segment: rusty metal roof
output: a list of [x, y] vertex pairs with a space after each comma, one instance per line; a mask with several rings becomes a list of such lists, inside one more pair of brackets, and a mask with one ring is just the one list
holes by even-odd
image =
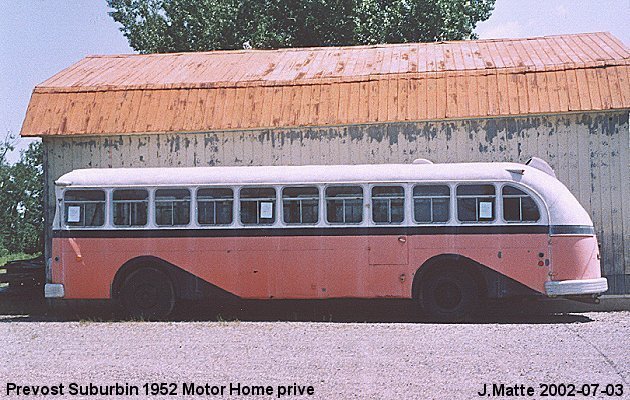
[[630, 49], [609, 33], [589, 33], [532, 38], [346, 47], [308, 48], [130, 55], [89, 56], [35, 87], [21, 132], [23, 136], [178, 132], [353, 124], [553, 113], [630, 108]]

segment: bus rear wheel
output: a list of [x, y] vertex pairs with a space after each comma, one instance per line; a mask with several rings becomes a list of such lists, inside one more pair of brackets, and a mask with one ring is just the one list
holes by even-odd
[[172, 282], [166, 274], [158, 269], [149, 267], [143, 267], [133, 272], [125, 279], [120, 293], [123, 306], [129, 317], [136, 319], [158, 320], [168, 317], [172, 312], [174, 308], [176, 300], [174, 287]]
[[475, 314], [479, 306], [479, 292], [476, 282], [469, 274], [456, 268], [449, 268], [443, 271], [436, 271], [427, 277], [422, 284], [422, 306], [425, 312], [432, 318], [441, 322], [460, 322], [465, 320]]

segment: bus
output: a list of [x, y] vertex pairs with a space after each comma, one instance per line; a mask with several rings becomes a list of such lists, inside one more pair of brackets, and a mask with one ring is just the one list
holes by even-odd
[[55, 181], [56, 211], [54, 219], [49, 283], [45, 285], [45, 297], [65, 299], [111, 299], [120, 303], [131, 317], [166, 319], [180, 300], [223, 301], [224, 296], [243, 299], [278, 299], [391, 298], [416, 300], [418, 308], [437, 320], [460, 321], [474, 314], [486, 300], [518, 296], [567, 297], [592, 300], [607, 290], [607, 280], [601, 277], [598, 243], [588, 214], [544, 160], [533, 158], [525, 164], [496, 162], [435, 164], [421, 159], [409, 164], [76, 169]]

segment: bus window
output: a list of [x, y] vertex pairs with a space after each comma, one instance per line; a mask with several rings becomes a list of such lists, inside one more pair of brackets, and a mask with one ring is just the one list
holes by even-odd
[[157, 189], [155, 192], [155, 223], [159, 226], [168, 226], [187, 225], [190, 221], [190, 193], [188, 189]]
[[144, 226], [147, 222], [148, 196], [147, 190], [141, 189], [122, 189], [113, 191], [113, 223], [117, 226]]
[[105, 193], [101, 190], [67, 190], [64, 194], [64, 212], [66, 225], [71, 226], [89, 227], [100, 226], [104, 224]]
[[505, 221], [512, 222], [535, 222], [539, 220], [540, 214], [538, 207], [531, 197], [521, 190], [509, 185], [505, 185], [502, 190], [503, 210], [503, 217]]
[[486, 222], [495, 220], [495, 186], [487, 184], [483, 185], [475, 184], [477, 185], [459, 185], [457, 188], [457, 208], [459, 221], [464, 222]]
[[363, 191], [361, 186], [331, 186], [326, 189], [326, 197], [327, 219], [328, 223], [360, 223], [363, 219], [362, 213], [363, 205]]
[[397, 186], [374, 186], [372, 189], [372, 215], [374, 223], [401, 223], [404, 219], [404, 200], [405, 196], [403, 187]]
[[245, 188], [240, 191], [240, 216], [242, 224], [265, 224], [267, 225], [275, 223], [275, 204], [276, 196], [275, 189], [270, 187], [266, 187], [262, 188]]
[[446, 185], [418, 185], [413, 188], [414, 212], [414, 220], [418, 223], [443, 223], [448, 221], [450, 217], [450, 188]]
[[197, 199], [198, 223], [202, 225], [228, 225], [232, 223], [233, 217], [233, 193], [232, 189], [226, 188], [206, 188], [197, 190]]
[[319, 215], [319, 191], [317, 187], [287, 187], [282, 190], [283, 210], [283, 219], [285, 224], [317, 224]]

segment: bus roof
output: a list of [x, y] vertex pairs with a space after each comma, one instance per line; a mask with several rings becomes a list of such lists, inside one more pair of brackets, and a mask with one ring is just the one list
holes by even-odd
[[100, 187], [145, 186], [151, 187], [162, 186], [242, 185], [253, 184], [277, 184], [281, 185], [311, 183], [374, 182], [389, 182], [464, 180], [468, 181], [483, 180], [512, 180], [522, 175], [510, 171], [521, 171], [530, 170], [540, 175], [540, 171], [522, 164], [512, 163], [449, 163], [445, 164], [390, 164], [342, 165], [275, 166], [198, 167], [148, 168], [126, 168], [78, 169], [61, 176], [55, 183], [61, 186]]

